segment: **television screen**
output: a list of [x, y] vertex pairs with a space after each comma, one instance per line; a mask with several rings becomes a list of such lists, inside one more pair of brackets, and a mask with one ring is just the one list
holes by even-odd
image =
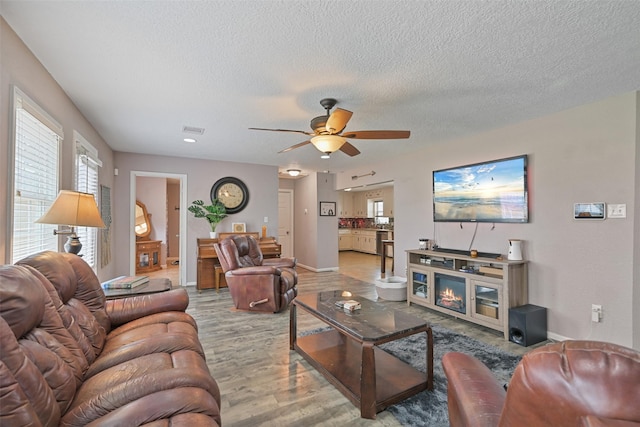
[[528, 222], [527, 159], [526, 155], [434, 171], [433, 172], [433, 188], [434, 222], [514, 222], [523, 223]]

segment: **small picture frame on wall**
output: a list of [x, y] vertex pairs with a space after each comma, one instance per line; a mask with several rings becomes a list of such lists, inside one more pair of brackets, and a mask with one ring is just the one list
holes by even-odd
[[245, 233], [246, 231], [246, 223], [232, 223], [232, 232], [237, 233]]
[[320, 216], [336, 216], [336, 202], [325, 202], [321, 201], [320, 204]]

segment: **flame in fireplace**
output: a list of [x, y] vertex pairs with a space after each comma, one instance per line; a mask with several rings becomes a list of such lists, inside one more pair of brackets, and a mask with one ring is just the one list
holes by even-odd
[[462, 297], [457, 296], [452, 289], [448, 288], [446, 288], [440, 295], [443, 301], [449, 301], [451, 302], [462, 301]]
[[458, 311], [464, 312], [465, 306], [464, 296], [460, 296], [456, 295], [452, 289], [447, 287], [439, 293], [439, 297], [437, 301], [437, 305]]

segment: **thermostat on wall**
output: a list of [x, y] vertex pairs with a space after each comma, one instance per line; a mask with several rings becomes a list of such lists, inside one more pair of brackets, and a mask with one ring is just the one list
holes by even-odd
[[606, 217], [606, 206], [604, 202], [592, 202], [588, 203], [574, 203], [574, 219], [579, 220], [587, 219], [596, 220], [604, 220]]

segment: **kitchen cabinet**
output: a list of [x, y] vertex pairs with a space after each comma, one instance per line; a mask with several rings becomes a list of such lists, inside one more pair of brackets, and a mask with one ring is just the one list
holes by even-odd
[[352, 230], [352, 244], [353, 250], [366, 253], [372, 254], [376, 254], [376, 230]]
[[393, 217], [394, 199], [394, 191], [393, 187], [384, 188], [383, 199], [383, 216], [389, 217]]
[[359, 218], [368, 218], [368, 200], [364, 192], [356, 192], [353, 196], [353, 216]]
[[341, 191], [339, 193], [337, 210], [338, 208], [338, 216], [342, 218], [348, 218], [353, 217], [353, 194], [349, 192]]
[[352, 250], [353, 246], [353, 242], [351, 233], [347, 234], [342, 233], [340, 234], [339, 235], [339, 251], [350, 250]]

